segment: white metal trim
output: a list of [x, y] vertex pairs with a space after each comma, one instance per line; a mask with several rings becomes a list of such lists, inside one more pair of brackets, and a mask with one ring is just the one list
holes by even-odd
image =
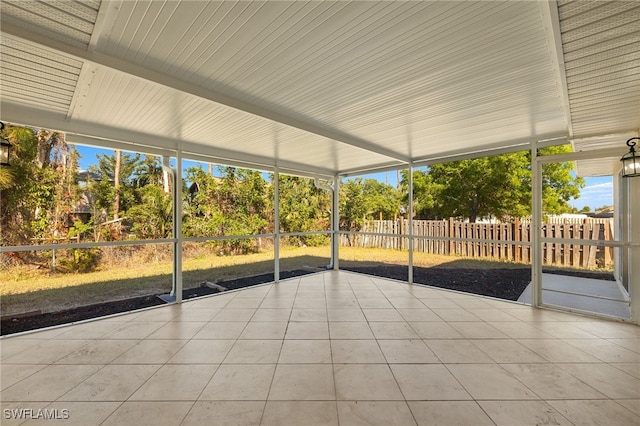
[[9, 252], [39, 251], [48, 250], [77, 249], [84, 249], [98, 247], [131, 246], [142, 245], [165, 244], [175, 243], [178, 239], [173, 238], [169, 239], [137, 240], [116, 241], [94, 242], [75, 243], [63, 244], [49, 244], [35, 245], [13, 246], [0, 246], [0, 253]]
[[124, 143], [134, 147], [139, 145], [143, 147], [156, 147], [174, 152], [180, 147], [183, 154], [189, 157], [201, 155], [204, 161], [230, 165], [237, 164], [261, 170], [268, 170], [273, 169], [275, 161], [279, 163], [283, 171], [287, 174], [309, 177], [320, 176], [330, 178], [334, 177], [335, 171], [323, 168], [270, 158], [213, 147], [190, 143], [183, 143], [165, 136], [151, 135], [128, 131], [108, 126], [75, 121], [68, 121], [64, 115], [50, 111], [45, 112], [35, 108], [16, 104], [0, 99], [0, 109], [3, 121], [19, 125], [38, 127], [42, 127], [92, 139]]
[[236, 235], [214, 236], [190, 237], [183, 237], [181, 242], [200, 242], [219, 241], [239, 239], [245, 239], [268, 238], [274, 238], [276, 234], [256, 234], [254, 235]]
[[545, 291], [564, 294], [578, 296], [602, 300], [605, 300], [618, 302], [625, 303], [630, 305], [630, 299], [624, 298], [626, 299], [621, 299], [611, 298], [603, 296], [593, 295], [582, 293], [568, 291], [555, 289], [545, 288], [543, 283], [543, 290]]
[[280, 279], [280, 266], [279, 262], [280, 254], [280, 220], [279, 197], [279, 168], [275, 166], [274, 173], [274, 178], [273, 182], [274, 192], [274, 262], [274, 282], [278, 283]]
[[[477, 151], [466, 151], [464, 150], [452, 151], [441, 156], [431, 156], [427, 159], [424, 158], [413, 161], [414, 166], [418, 167], [455, 161], [478, 158], [494, 155], [504, 154], [528, 150], [532, 140], [531, 138], [510, 141], [508, 146], [502, 148], [502, 144], [491, 144], [491, 148], [486, 147]], [[382, 164], [384, 165], [343, 170], [339, 172], [340, 176], [345, 177], [356, 176], [389, 171], [394, 171], [406, 168], [406, 164]], [[562, 145], [567, 143], [570, 139], [565, 135], [561, 136], [543, 137], [537, 141], [538, 148]]]
[[559, 162], [574, 161], [586, 159], [598, 159], [610, 157], [621, 157], [629, 148], [625, 149], [626, 145], [621, 144], [620, 148], [609, 148], [594, 150], [574, 152], [570, 153], [545, 156], [538, 156], [535, 161], [541, 164], [555, 162]]
[[68, 143], [95, 147], [100, 148], [114, 149], [158, 156], [164, 156], [175, 157], [177, 151], [173, 150], [165, 150], [149, 146], [112, 140], [94, 138], [92, 137], [70, 133], [66, 133], [65, 138]]
[[[413, 235], [412, 239], [419, 239], [439, 241], [471, 242], [486, 243], [509, 245], [513, 245], [532, 246], [531, 242], [523, 241], [511, 241], [490, 239], [470, 238], [452, 237], [430, 236], [425, 236]], [[401, 234], [381, 233], [357, 231], [339, 231], [339, 234], [346, 235], [358, 235], [377, 236], [390, 237], [409, 238], [410, 234]], [[572, 240], [576, 242], [580, 240]]]
[[526, 138], [496, 143], [482, 147], [475, 151], [468, 148], [448, 152], [439, 156], [434, 156], [418, 158], [412, 163], [415, 165], [429, 165], [462, 160], [515, 152], [526, 150], [530, 148], [531, 143], [535, 143], [539, 148], [558, 145], [562, 145], [567, 143], [568, 138], [566, 134], [560, 134], [556, 133], [554, 134], [534, 136]]
[[562, 312], [566, 312], [574, 314], [578, 314], [586, 316], [586, 317], [604, 319], [609, 320], [613, 320], [621, 322], [631, 322], [634, 320], [600, 313], [561, 306], [551, 304], [543, 303], [538, 307], [542, 308]]
[[331, 261], [333, 270], [339, 270], [339, 218], [340, 184], [340, 177], [337, 175], [334, 176], [333, 190], [332, 209], [332, 257]]
[[568, 139], [571, 141], [581, 141], [585, 140], [603, 138], [624, 137], [627, 135], [636, 135], [640, 134], [640, 129], [629, 129], [624, 131], [611, 133], [612, 132], [604, 133], [598, 133], [579, 135], [573, 135], [575, 136]]
[[538, 160], [536, 143], [531, 143], [531, 150], [532, 186], [532, 213], [531, 258], [532, 262], [531, 266], [532, 290], [532, 305], [538, 307], [542, 304], [542, 253], [541, 234], [542, 228], [542, 176], [541, 164]]
[[594, 245], [600, 247], [640, 247], [640, 243], [636, 243], [627, 241], [620, 241], [598, 240], [573, 239], [557, 238], [552, 238], [542, 237], [540, 242], [549, 243], [567, 244], [588, 245]]
[[175, 242], [174, 247], [174, 281], [175, 297], [176, 303], [181, 303], [183, 299], [183, 292], [182, 243], [181, 239], [182, 235], [182, 221], [183, 213], [182, 190], [182, 184], [183, 180], [182, 173], [182, 154], [179, 150], [176, 154], [176, 168], [173, 173], [174, 181], [174, 221], [173, 225]]
[[413, 223], [413, 164], [410, 164], [408, 170], [409, 177], [408, 200], [408, 209], [407, 207], [408, 217], [409, 234], [408, 241], [409, 245], [408, 250], [408, 280], [409, 284], [413, 284], [413, 256], [414, 252]]
[[564, 60], [564, 54], [562, 42], [562, 35], [560, 27], [560, 21], [557, 2], [554, 0], [548, 1], [539, 1], [538, 4], [541, 14], [548, 46], [550, 51], [550, 58], [554, 71], [557, 89], [559, 93], [563, 112], [566, 118], [569, 135], [573, 134], [572, 118], [571, 113], [566, 71]]

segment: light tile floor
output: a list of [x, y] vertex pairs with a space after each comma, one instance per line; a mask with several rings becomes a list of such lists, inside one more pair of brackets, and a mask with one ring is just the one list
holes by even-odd
[[[640, 425], [640, 327], [420, 286], [340, 271], [328, 272], [196, 300], [0, 340], [2, 424], [145, 425], [496, 425]], [[68, 419], [23, 419], [51, 415]]]

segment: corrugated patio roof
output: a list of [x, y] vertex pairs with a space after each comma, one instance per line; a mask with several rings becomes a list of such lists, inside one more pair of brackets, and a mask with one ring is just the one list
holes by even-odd
[[[171, 149], [235, 162], [329, 175], [383, 168], [473, 152], [520, 147], [533, 140], [574, 140], [603, 135], [637, 133], [640, 126], [640, 33], [631, 23], [640, 20], [640, 3], [628, 2], [290, 2], [22, 1], [1, 2], [1, 112], [3, 121], [62, 130], [78, 141], [104, 140]], [[611, 139], [612, 158], [624, 153], [624, 140]]]

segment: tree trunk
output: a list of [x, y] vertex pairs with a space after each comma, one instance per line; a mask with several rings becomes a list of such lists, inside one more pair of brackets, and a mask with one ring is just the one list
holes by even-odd
[[53, 139], [55, 136], [55, 132], [43, 129], [39, 129], [36, 134], [37, 140], [37, 150], [36, 163], [39, 168], [45, 168], [49, 166], [51, 153], [54, 144]]
[[116, 150], [116, 159], [114, 171], [114, 191], [115, 191], [113, 207], [113, 217], [115, 221], [119, 218], [120, 200], [120, 172], [122, 160], [122, 153], [120, 150]]
[[474, 197], [470, 215], [469, 220], [470, 223], [476, 223], [478, 210], [479, 209], [478, 196]]

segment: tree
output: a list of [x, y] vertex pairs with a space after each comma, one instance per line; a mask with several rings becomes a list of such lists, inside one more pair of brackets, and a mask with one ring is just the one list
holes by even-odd
[[359, 231], [366, 220], [371, 220], [381, 218], [387, 220], [394, 219], [397, 215], [400, 209], [401, 199], [400, 192], [392, 186], [378, 181], [374, 179], [365, 179], [357, 178], [347, 180], [341, 183], [340, 190], [340, 228], [352, 231]]
[[[133, 172], [132, 184], [138, 188], [142, 188], [148, 185], [164, 185], [164, 175], [160, 159], [159, 157], [152, 155], [144, 155], [140, 160]], [[168, 193], [168, 190], [164, 191]]]
[[[432, 165], [422, 176], [414, 174], [415, 186], [414, 198], [420, 208], [415, 209], [427, 218], [465, 217], [474, 223], [478, 218], [491, 216], [498, 217], [515, 217], [531, 214], [531, 182], [530, 151], [512, 153]], [[571, 211], [568, 201], [573, 198], [578, 198], [580, 188], [584, 186], [583, 180], [574, 176], [572, 163], [547, 163], [542, 166], [542, 185], [543, 211], [548, 214], [558, 214]], [[539, 155], [547, 155], [571, 151], [569, 145], [539, 149]], [[406, 186], [406, 175], [402, 181]]]
[[[479, 217], [492, 216], [500, 217], [509, 215], [518, 216], [523, 215], [526, 211], [526, 207], [523, 203], [525, 197], [522, 190], [530, 171], [527, 166], [526, 155], [516, 153], [431, 165], [428, 172], [432, 182], [437, 185], [434, 209], [439, 218], [452, 217], [467, 217], [470, 222], [475, 222]], [[416, 191], [416, 199], [420, 200], [424, 196]]]
[[[219, 168], [220, 177], [214, 177], [200, 168], [194, 167], [187, 170], [185, 181], [189, 183], [189, 188], [185, 186], [183, 190], [184, 198], [184, 212], [183, 231], [186, 236], [251, 235], [264, 233], [268, 224], [266, 217], [266, 183], [258, 171], [224, 167]], [[247, 253], [254, 247], [252, 241], [248, 239], [232, 239], [215, 243], [220, 250], [225, 253]]]
[[[573, 162], [567, 162], [553, 163], [542, 163], [542, 199], [543, 211], [547, 214], [560, 214], [570, 212], [571, 208], [568, 202], [572, 199], [577, 199], [580, 195], [580, 189], [585, 186], [584, 179], [576, 177], [574, 172], [575, 166]], [[539, 156], [560, 154], [572, 151], [570, 145], [562, 145], [543, 148], [537, 151]]]
[[131, 231], [135, 233], [137, 238], [148, 239], [171, 238], [173, 215], [173, 206], [171, 194], [166, 194], [161, 186], [157, 184], [153, 185], [150, 184], [138, 189], [140, 201], [128, 210], [127, 215], [132, 223]]
[[[413, 207], [414, 211], [414, 217], [417, 219], [442, 219], [439, 215], [441, 212], [435, 207], [439, 206], [438, 192], [441, 188], [441, 185], [434, 183], [432, 178], [426, 169], [418, 170], [413, 171], [414, 203]], [[400, 184], [402, 191], [402, 201], [404, 205], [408, 205], [408, 169], [402, 170]]]
[[98, 165], [89, 166], [89, 171], [94, 175], [99, 176], [98, 179], [89, 179], [88, 190], [91, 195], [96, 213], [95, 217], [103, 210], [107, 217], [119, 218], [121, 213], [126, 211], [136, 203], [135, 191], [136, 185], [136, 180], [141, 163], [141, 158], [140, 154], [123, 153], [118, 150], [113, 155], [97, 154]]
[[[302, 232], [326, 230], [330, 228], [331, 206], [331, 196], [329, 192], [316, 187], [311, 179], [283, 175], [279, 175], [280, 198], [280, 227], [282, 232]], [[300, 244], [309, 245], [317, 245], [326, 243], [328, 239], [326, 235], [311, 235], [292, 238]], [[273, 199], [273, 186], [270, 198]]]
[[115, 161], [113, 177], [114, 181], [114, 190], [113, 213], [113, 219], [116, 220], [119, 218], [120, 204], [120, 180], [121, 176], [122, 156], [122, 150], [115, 150]]
[[66, 236], [72, 219], [70, 216], [80, 195], [75, 179], [78, 167], [78, 154], [74, 147], [70, 146], [65, 142], [63, 134], [46, 130], [12, 126], [7, 126], [3, 131], [3, 137], [9, 140], [13, 147], [11, 161], [12, 167], [0, 167], [0, 227], [3, 244], [15, 245], [30, 244], [32, 238], [49, 238], [55, 235]]

